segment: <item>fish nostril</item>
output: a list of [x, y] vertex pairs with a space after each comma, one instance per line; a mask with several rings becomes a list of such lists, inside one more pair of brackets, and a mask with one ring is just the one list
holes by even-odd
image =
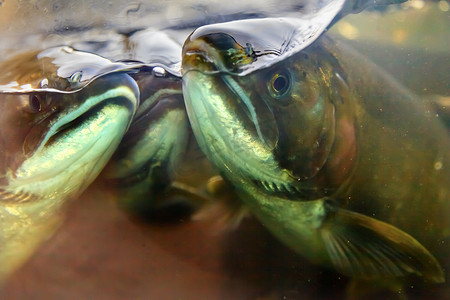
[[32, 112], [36, 113], [42, 111], [42, 103], [40, 97], [40, 96], [34, 94], [29, 96], [29, 106]]
[[184, 55], [183, 62], [182, 73], [185, 74], [190, 71], [199, 71], [206, 74], [210, 74], [217, 73], [218, 69], [215, 63], [211, 60], [210, 60], [208, 56], [202, 53], [193, 51], [194, 52], [189, 52]]

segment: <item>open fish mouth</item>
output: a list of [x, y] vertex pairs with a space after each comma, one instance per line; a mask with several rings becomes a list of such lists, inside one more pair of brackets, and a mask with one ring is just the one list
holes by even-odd
[[183, 50], [183, 90], [189, 117], [197, 138], [203, 146], [203, 150], [218, 167], [232, 173], [230, 178], [240, 178], [266, 192], [271, 195], [290, 198], [310, 199], [322, 192], [327, 193], [331, 192], [324, 187], [320, 189], [314, 186], [310, 179], [319, 169], [314, 169], [315, 173], [300, 178], [281, 165], [275, 153], [279, 150], [280, 136], [279, 123], [273, 110], [273, 106], [269, 105], [268, 100], [252, 87], [253, 81], [246, 81], [246, 77], [236, 73], [233, 68], [234, 62], [243, 62], [252, 58], [246, 54], [245, 49], [236, 44], [232, 37], [225, 34], [216, 33], [185, 42]]
[[[184, 76], [184, 94], [188, 115], [196, 138], [202, 150], [223, 172], [230, 173], [227, 177], [240, 183], [249, 184], [263, 190], [268, 194], [293, 199], [304, 198], [312, 192], [310, 188], [300, 184], [299, 180], [288, 171], [280, 167], [273, 154], [273, 149], [262, 140], [245, 112], [236, 113], [235, 109], [242, 108], [236, 105], [227, 105], [227, 103], [236, 101], [225, 98], [218, 90], [219, 85], [209, 82], [208, 78], [221, 81], [220, 76], [203, 74], [202, 72], [192, 71]], [[209, 92], [198, 92], [210, 87], [215, 91]]]
[[254, 99], [242, 88], [237, 80], [239, 76], [233, 76], [239, 74], [239, 66], [249, 64], [256, 60], [255, 54], [245, 47], [241, 46], [233, 37], [225, 33], [213, 33], [201, 37], [186, 43], [183, 48], [183, 73], [185, 74], [191, 71], [196, 71], [201, 72], [206, 75], [214, 76], [221, 79], [221, 82], [216, 81], [216, 84], [224, 85], [233, 94], [227, 98], [233, 98], [236, 103], [245, 114], [253, 126], [259, 138], [266, 146], [272, 150], [276, 147], [278, 136], [277, 126], [272, 111], [259, 99]]
[[67, 134], [73, 130], [75, 130], [84, 123], [89, 122], [89, 119], [97, 117], [99, 113], [108, 105], [114, 105], [126, 107], [133, 116], [136, 108], [136, 102], [131, 101], [129, 100], [135, 98], [132, 91], [124, 87], [118, 87], [118, 88], [110, 90], [102, 94], [88, 98], [82, 105], [59, 120], [53, 125], [44, 138], [36, 152], [49, 145], [56, 140], [62, 135]]
[[280, 196], [298, 198], [307, 195], [307, 194], [303, 187], [301, 188], [293, 184], [288, 183], [284, 183], [265, 181], [261, 179], [253, 179], [252, 182], [257, 186], [262, 189], [266, 192], [273, 195]]
[[183, 88], [187, 111], [194, 133], [201, 148], [211, 160], [223, 170], [233, 175], [228, 177], [237, 180], [243, 180], [248, 183], [252, 183], [265, 188], [270, 193], [296, 193], [297, 191], [294, 187], [296, 180], [288, 171], [280, 168], [270, 148], [259, 138], [244, 112], [236, 105], [234, 99], [228, 99], [220, 88], [220, 85], [215, 84], [215, 80], [222, 80], [217, 75], [210, 76], [197, 71], [187, 72], [183, 78]]
[[[0, 195], [0, 200], [16, 202], [33, 200], [50, 197], [61, 200], [79, 193], [87, 187], [97, 176], [106, 164], [117, 147], [130, 124], [135, 112], [139, 96], [139, 91], [135, 81], [125, 74], [119, 74], [120, 84], [113, 86], [93, 84], [85, 88], [93, 91], [87, 91], [83, 101], [78, 107], [58, 119], [49, 130], [36, 150], [14, 171], [10, 170], [5, 174], [6, 184], [0, 187], [3, 191]], [[96, 88], [108, 88], [103, 90], [93, 90]], [[111, 78], [105, 78], [105, 82]]]
[[[239, 70], [232, 68], [240, 64], [251, 63], [253, 59], [246, 49], [242, 47], [230, 36], [226, 34], [216, 33], [186, 43], [183, 50], [183, 76], [184, 94], [189, 116], [193, 125], [193, 129], [204, 148], [204, 152], [209, 153], [213, 160], [232, 172], [234, 177], [241, 177], [248, 182], [271, 194], [290, 197], [297, 197], [304, 194], [299, 187], [295, 178], [285, 170], [281, 169], [273, 156], [273, 151], [277, 145], [278, 137], [278, 131], [274, 115], [268, 106], [260, 99], [253, 99], [239, 84], [236, 74]], [[203, 142], [204, 137], [212, 140]]]

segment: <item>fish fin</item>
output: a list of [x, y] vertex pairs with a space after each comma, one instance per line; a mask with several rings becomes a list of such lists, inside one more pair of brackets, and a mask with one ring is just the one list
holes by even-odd
[[193, 208], [197, 209], [202, 206], [211, 202], [212, 200], [209, 196], [205, 194], [202, 190], [193, 186], [177, 181], [173, 181], [170, 186], [164, 193], [166, 197], [172, 196], [173, 197], [177, 196], [178, 197], [184, 197], [191, 205]]
[[155, 197], [154, 201], [148, 201], [153, 203], [150, 211], [150, 215], [153, 219], [168, 220], [183, 220], [186, 218], [191, 218], [193, 214], [204, 206], [212, 201], [201, 189], [179, 181], [173, 181], [170, 185], [155, 193], [154, 197]]
[[442, 269], [435, 257], [414, 238], [396, 227], [370, 217], [350, 211], [333, 207], [330, 205], [328, 214], [321, 228], [321, 235], [331, 262], [337, 270], [344, 274], [355, 278], [366, 279], [374, 279], [390, 277], [402, 277], [411, 274], [415, 274], [433, 282], [439, 283], [445, 281]]
[[197, 221], [210, 220], [214, 220], [215, 224], [213, 227], [214, 234], [218, 234], [235, 230], [241, 224], [242, 220], [250, 215], [249, 211], [239, 199], [230, 185], [224, 181], [222, 177], [216, 176], [210, 179], [207, 186], [208, 194], [212, 196], [215, 199], [203, 207], [196, 213], [193, 215], [192, 219]]
[[[192, 213], [198, 209], [203, 205], [211, 201], [202, 191], [194, 187], [184, 183], [175, 181], [170, 184], [156, 184], [150, 180], [143, 180], [128, 185], [124, 184], [117, 191], [118, 205], [125, 211], [133, 216], [146, 220], [153, 220], [168, 221], [181, 220], [192, 215]], [[108, 179], [105, 184], [109, 184]]]
[[214, 220], [213, 231], [214, 234], [220, 234], [226, 232], [232, 231], [239, 227], [243, 219], [249, 215], [249, 210], [243, 206], [235, 208], [230, 210], [228, 206], [229, 204], [222, 201], [216, 201], [202, 208], [192, 216], [192, 220], [197, 221], [203, 221]]

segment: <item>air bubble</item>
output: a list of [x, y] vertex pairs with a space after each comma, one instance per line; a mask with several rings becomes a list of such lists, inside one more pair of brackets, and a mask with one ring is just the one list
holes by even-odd
[[43, 88], [47, 88], [49, 83], [47, 78], [46, 78], [42, 79], [42, 80], [40, 84], [40, 87]]
[[73, 83], [77, 83], [81, 82], [82, 74], [82, 72], [81, 71], [73, 73], [70, 77], [69, 80], [69, 81]]
[[61, 50], [67, 53], [71, 53], [73, 52], [73, 48], [72, 48], [68, 46], [63, 46]]
[[156, 77], [165, 77], [166, 75], [166, 70], [164, 68], [160, 67], [154, 67], [152, 70], [152, 74]]

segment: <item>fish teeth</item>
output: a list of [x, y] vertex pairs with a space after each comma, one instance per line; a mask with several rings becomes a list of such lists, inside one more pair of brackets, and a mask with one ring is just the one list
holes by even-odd
[[285, 190], [292, 194], [296, 193], [295, 192], [291, 185], [287, 184], [284, 184], [284, 188], [287, 189]]
[[32, 200], [36, 200], [40, 199], [38, 198], [33, 194], [26, 192], [22, 192], [16, 193], [2, 189], [1, 191], [0, 189], [0, 200], [7, 201], [12, 201], [18, 203], [28, 202], [28, 201]]
[[279, 187], [277, 183], [273, 183], [274, 189], [275, 192], [279, 192], [280, 191]]
[[2, 201], [3, 200], [7, 200], [17, 197], [17, 195], [6, 190], [2, 190], [0, 193]]
[[280, 191], [284, 193], [290, 193], [290, 190], [289, 192], [287, 184], [283, 183], [281, 184], [280, 185]]
[[268, 185], [267, 186], [267, 182], [263, 181], [260, 181], [260, 182], [262, 185], [264, 189], [269, 190], [270, 189]]
[[23, 202], [27, 202], [31, 200], [35, 199], [35, 195], [28, 193], [23, 193], [25, 194], [21, 194], [21, 196], [19, 200], [17, 201], [21, 203]]
[[275, 184], [276, 186], [277, 191], [280, 192], [285, 192], [284, 187], [283, 189], [283, 184]]
[[266, 191], [278, 193], [288, 193], [292, 195], [297, 194], [302, 194], [302, 191], [297, 187], [288, 183], [280, 183], [261, 180], [255, 180], [254, 182], [260, 187], [266, 190]]

